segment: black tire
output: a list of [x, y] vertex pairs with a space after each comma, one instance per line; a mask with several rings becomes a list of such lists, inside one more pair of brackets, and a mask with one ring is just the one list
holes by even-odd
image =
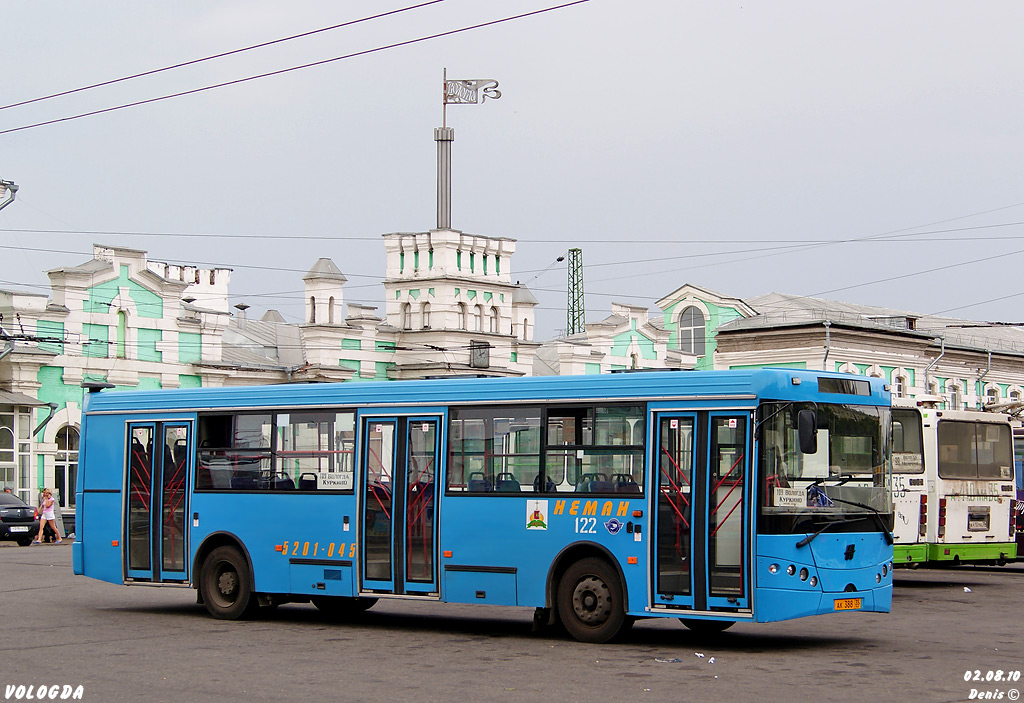
[[703, 635], [714, 635], [723, 632], [736, 623], [732, 621], [707, 620], [683, 618], [679, 618], [683, 625], [696, 634]]
[[586, 558], [572, 564], [563, 575], [558, 585], [557, 598], [557, 607], [560, 620], [567, 631], [572, 637], [582, 642], [595, 643], [607, 642], [622, 634], [632, 621], [626, 616], [622, 585], [615, 569], [604, 560], [597, 558]]
[[359, 598], [324, 596], [313, 596], [310, 601], [325, 615], [333, 619], [345, 619], [355, 617], [372, 607], [379, 600], [375, 598]]
[[31, 545], [33, 541], [33, 537], [29, 536], [29, 537], [18, 538], [17, 542], [18, 546], [27, 547]]
[[209, 613], [215, 618], [231, 620], [240, 619], [254, 612], [258, 605], [253, 593], [252, 582], [247, 561], [235, 547], [223, 546], [215, 549], [205, 559], [201, 572], [200, 585], [203, 601]]

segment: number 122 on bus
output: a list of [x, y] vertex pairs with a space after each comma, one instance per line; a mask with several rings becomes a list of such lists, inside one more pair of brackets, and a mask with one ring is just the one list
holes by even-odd
[[892, 594], [891, 418], [889, 389], [879, 380], [799, 370], [766, 369], [745, 371], [636, 373], [577, 377], [498, 378], [109, 392], [100, 384], [87, 384], [78, 483], [79, 539], [73, 547], [75, 573], [114, 583], [190, 586], [213, 617], [236, 620], [282, 603], [309, 603], [336, 616], [364, 611], [382, 598], [533, 607], [538, 624], [561, 622], [577, 640], [603, 643], [623, 633], [636, 618], [674, 617], [693, 630], [712, 633], [734, 625], [849, 611], [889, 612]]

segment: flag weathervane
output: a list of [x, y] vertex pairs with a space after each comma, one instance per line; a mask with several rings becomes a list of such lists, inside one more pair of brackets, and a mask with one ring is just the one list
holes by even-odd
[[447, 127], [446, 119], [447, 105], [452, 104], [479, 104], [488, 99], [497, 99], [501, 97], [497, 80], [491, 79], [448, 80], [445, 68], [443, 83], [443, 102], [442, 127], [435, 129], [435, 140], [437, 144], [437, 229], [451, 229], [451, 144], [454, 140], [454, 129]]
[[446, 109], [448, 104], [479, 104], [488, 99], [499, 99], [502, 95], [498, 87], [498, 80], [492, 79], [448, 80], [446, 68], [444, 72], [443, 111], [442, 125], [446, 128]]

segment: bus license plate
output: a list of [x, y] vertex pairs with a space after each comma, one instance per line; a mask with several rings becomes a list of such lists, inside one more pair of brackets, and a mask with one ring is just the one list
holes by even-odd
[[862, 598], [850, 598], [848, 599], [838, 599], [834, 601], [834, 610], [838, 611], [845, 610], [854, 610], [861, 609], [862, 605]]
[[10, 529], [11, 532], [28, 532], [30, 528], [27, 526], [11, 526]]

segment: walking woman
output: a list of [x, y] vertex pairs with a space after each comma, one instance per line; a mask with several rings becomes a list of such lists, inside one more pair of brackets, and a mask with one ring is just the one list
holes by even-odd
[[48, 521], [54, 532], [58, 537], [55, 543], [60, 544], [62, 541], [57, 530], [54, 511], [55, 503], [50, 488], [43, 488], [41, 507], [40, 525], [39, 532], [33, 544], [40, 544], [42, 540], [44, 529]]

